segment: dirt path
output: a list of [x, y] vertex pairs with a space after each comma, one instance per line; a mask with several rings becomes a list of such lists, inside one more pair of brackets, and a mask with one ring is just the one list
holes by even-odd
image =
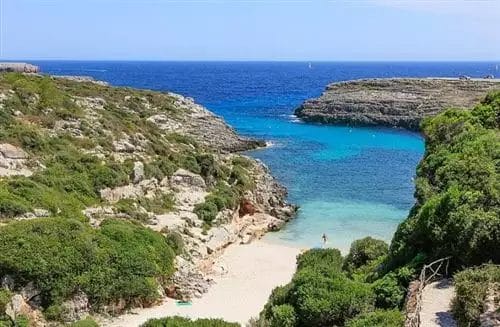
[[421, 321], [420, 326], [425, 327], [456, 327], [457, 325], [450, 311], [451, 309], [451, 302], [454, 296], [454, 287], [451, 281], [452, 280], [445, 279], [428, 284], [424, 289], [422, 295], [422, 309], [420, 315], [420, 319]]

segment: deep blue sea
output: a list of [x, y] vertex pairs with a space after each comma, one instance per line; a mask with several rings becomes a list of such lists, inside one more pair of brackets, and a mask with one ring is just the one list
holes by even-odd
[[413, 178], [416, 167], [424, 152], [424, 141], [418, 134], [396, 129], [338, 127], [302, 123], [292, 115], [295, 108], [308, 98], [319, 96], [329, 82], [372, 77], [425, 77], [429, 76], [456, 77], [463, 74], [475, 77], [491, 74], [498, 75], [494, 63], [341, 63], [313, 62], [310, 67], [308, 62], [89, 62], [44, 61], [36, 62], [45, 73], [64, 75], [86, 75], [118, 85], [174, 92], [189, 96], [224, 118], [242, 134], [272, 142], [272, 147], [250, 152], [251, 156], [260, 159], [269, 166], [273, 174], [289, 189], [289, 200], [300, 205], [299, 216], [282, 231], [266, 236], [269, 240], [301, 246], [317, 246], [323, 233], [327, 234], [330, 246], [346, 250], [352, 240], [369, 235], [389, 241], [400, 221], [405, 218], [413, 204]]

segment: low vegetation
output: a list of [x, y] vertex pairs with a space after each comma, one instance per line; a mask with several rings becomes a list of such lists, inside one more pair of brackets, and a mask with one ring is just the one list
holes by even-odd
[[[339, 251], [334, 249], [322, 250], [314, 249], [300, 255], [297, 260], [297, 270], [290, 284], [274, 289], [255, 326], [263, 327], [346, 326], [350, 327], [403, 326], [404, 317], [401, 312], [408, 284], [416, 275], [424, 263], [443, 257], [452, 256], [451, 272], [456, 272], [465, 268], [490, 262], [500, 263], [498, 247], [500, 243], [500, 189], [498, 175], [500, 152], [500, 91], [487, 96], [483, 102], [470, 111], [451, 109], [433, 118], [426, 119], [421, 126], [426, 139], [426, 150], [424, 158], [417, 168], [416, 193], [417, 202], [406, 219], [399, 227], [390, 246], [381, 241], [369, 237], [355, 241], [346, 257], [342, 258]], [[478, 268], [470, 268], [455, 274], [456, 298], [453, 306], [455, 315], [460, 326], [478, 326], [479, 315], [483, 312], [488, 289], [493, 288], [498, 297], [500, 283], [498, 266], [489, 264]]]
[[466, 326], [473, 327], [480, 326], [479, 321], [479, 317], [485, 310], [485, 304], [489, 291], [493, 297], [493, 301], [498, 301], [498, 296], [500, 296], [500, 266], [496, 265], [487, 264], [480, 267], [466, 269], [456, 274], [454, 280], [456, 295], [453, 305], [453, 312], [458, 322], [459, 326]]
[[391, 244], [390, 253], [391, 266], [405, 265], [415, 260], [429, 262], [440, 257], [453, 256], [453, 264], [455, 268], [482, 264], [491, 260], [496, 263], [500, 263], [500, 253], [497, 248], [500, 243], [500, 190], [498, 173], [500, 147], [500, 91], [489, 95], [480, 104], [470, 111], [460, 110], [449, 110], [433, 118], [426, 119], [421, 126], [426, 139], [426, 153], [417, 169], [416, 188], [415, 194], [417, 201], [409, 216], [399, 227]]
[[141, 303], [151, 303], [158, 298], [157, 288], [173, 273], [173, 263], [174, 253], [163, 236], [139, 225], [129, 222], [117, 220], [105, 220], [99, 229], [93, 229], [86, 224], [72, 219], [54, 218], [45, 218], [28, 221], [14, 222], [0, 229], [0, 276], [9, 275], [14, 277], [16, 283], [23, 285], [30, 281], [35, 281], [41, 295], [44, 306], [53, 312], [58, 311], [55, 307], [76, 292], [80, 290], [86, 293], [90, 301], [95, 307], [119, 300], [125, 300], [128, 304]]
[[[62, 304], [78, 292], [84, 292], [88, 297], [92, 310], [121, 310], [123, 306], [150, 305], [159, 298], [159, 288], [167, 286], [167, 281], [174, 271], [174, 255], [186, 254], [182, 235], [168, 230], [158, 233], [141, 225], [150, 221], [151, 217], [175, 210], [175, 194], [158, 187], [158, 191], [109, 201], [101, 195], [104, 189], [135, 185], [134, 166], [138, 160], [144, 164], [144, 179], [155, 179], [156, 186], [182, 168], [202, 176], [210, 192], [204, 203], [196, 207], [195, 213], [205, 222], [205, 228], [209, 230], [220, 210], [236, 208], [244, 192], [254, 187], [251, 171], [254, 165], [251, 160], [235, 155], [223, 157], [215, 149], [199, 144], [192, 136], [162, 131], [147, 118], [160, 114], [177, 119], [183, 115], [173, 96], [156, 92], [109, 87], [93, 83], [81, 83], [64, 79], [12, 73], [0, 74], [0, 144], [8, 144], [27, 152], [26, 168], [33, 173], [27, 176], [0, 177], [0, 277], [7, 275], [14, 277], [17, 289], [33, 282], [41, 294], [44, 316], [50, 320], [60, 320], [64, 309]], [[10, 301], [10, 292], [0, 291], [0, 325], [13, 322], [3, 316], [4, 305]], [[112, 210], [91, 218], [83, 209], [105, 207]], [[222, 326], [216, 321], [201, 320], [202, 326]], [[93, 326], [94, 322], [85, 320], [73, 326]], [[91, 227], [88, 220], [95, 218], [99, 221]], [[180, 317], [175, 323], [182, 323]]]

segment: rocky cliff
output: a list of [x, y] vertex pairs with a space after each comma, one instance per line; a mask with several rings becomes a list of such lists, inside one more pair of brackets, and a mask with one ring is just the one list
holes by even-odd
[[[44, 326], [44, 319], [70, 321], [84, 317], [89, 311], [120, 312], [128, 307], [152, 305], [166, 295], [184, 299], [199, 296], [209, 287], [216, 257], [230, 244], [251, 242], [269, 230], [277, 229], [294, 216], [295, 207], [286, 203], [286, 191], [271, 175], [263, 163], [237, 153], [263, 145], [261, 142], [241, 137], [221, 119], [190, 99], [176, 94], [110, 87], [104, 84], [79, 78], [57, 78], [32, 74], [0, 73], [0, 282], [0, 294], [8, 298], [5, 312], [0, 311], [0, 318], [15, 321], [22, 315], [34, 320], [33, 325]], [[23, 237], [19, 247], [15, 240]]]
[[469, 108], [479, 101], [490, 91], [500, 89], [500, 80], [476, 79], [471, 80], [427, 78], [422, 79], [412, 78], [392, 78], [390, 79], [368, 79], [334, 83], [330, 84], [319, 98], [307, 100], [296, 111], [296, 115], [306, 121], [325, 123], [368, 126], [379, 126], [400, 127], [412, 130], [418, 130], [420, 121], [425, 117], [434, 115], [446, 108]]
[[39, 67], [31, 64], [26, 63], [4, 62], [0, 62], [0, 72], [14, 72], [33, 73], [37, 73], [40, 71]]

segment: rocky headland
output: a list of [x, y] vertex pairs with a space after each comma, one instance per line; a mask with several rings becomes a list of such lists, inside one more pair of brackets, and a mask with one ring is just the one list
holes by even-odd
[[376, 126], [399, 127], [411, 130], [418, 130], [420, 122], [424, 117], [433, 116], [447, 108], [469, 108], [482, 99], [488, 92], [500, 89], [500, 80], [488, 79], [419, 78], [418, 78], [390, 78], [386, 79], [367, 79], [333, 83], [328, 85], [322, 95], [318, 98], [307, 100], [294, 113], [304, 121], [359, 126]]
[[31, 64], [26, 63], [8, 62], [0, 62], [0, 72], [12, 72], [33, 73], [37, 73], [40, 71], [39, 67]]
[[[0, 236], [3, 245], [0, 266], [1, 292], [7, 296], [4, 315], [13, 322], [20, 317], [28, 317], [33, 326], [46, 326], [46, 320], [75, 321], [91, 313], [119, 313], [130, 307], [155, 305], [166, 296], [184, 300], [200, 297], [213, 282], [213, 275], [225, 269], [216, 263], [224, 249], [231, 244], [248, 243], [269, 231], [278, 229], [295, 214], [296, 208], [286, 202], [287, 191], [272, 177], [265, 164], [237, 152], [264, 146], [263, 142], [241, 137], [221, 119], [190, 99], [176, 94], [113, 87], [91, 80], [45, 76], [34, 74], [7, 73], [0, 75]], [[81, 231], [99, 238], [102, 232], [119, 244], [129, 244], [147, 236], [148, 243], [147, 258], [129, 258], [115, 271], [130, 280], [122, 290], [118, 284], [108, 293], [102, 293], [95, 284], [110, 277], [105, 287], [118, 281], [112, 274], [119, 260], [113, 259], [104, 265], [88, 271], [71, 266], [71, 260], [57, 257], [65, 254], [55, 250], [51, 244], [62, 244], [69, 234], [72, 240], [64, 249], [74, 256], [81, 250], [70, 246], [78, 243]], [[27, 248], [11, 246], [15, 232], [25, 235], [27, 229], [31, 238], [23, 240]], [[169, 246], [155, 258], [151, 254], [165, 246], [157, 242], [159, 234]], [[134, 238], [124, 238], [130, 228], [136, 230]], [[141, 288], [142, 283], [149, 286], [135, 294], [129, 287]], [[140, 269], [141, 260], [152, 260]], [[150, 272], [162, 266], [164, 273]], [[175, 258], [170, 264], [169, 253], [175, 253]], [[97, 247], [105, 247], [108, 241], [102, 241]], [[89, 264], [94, 265], [96, 260], [90, 258]], [[137, 267], [130, 261], [138, 259]]]

